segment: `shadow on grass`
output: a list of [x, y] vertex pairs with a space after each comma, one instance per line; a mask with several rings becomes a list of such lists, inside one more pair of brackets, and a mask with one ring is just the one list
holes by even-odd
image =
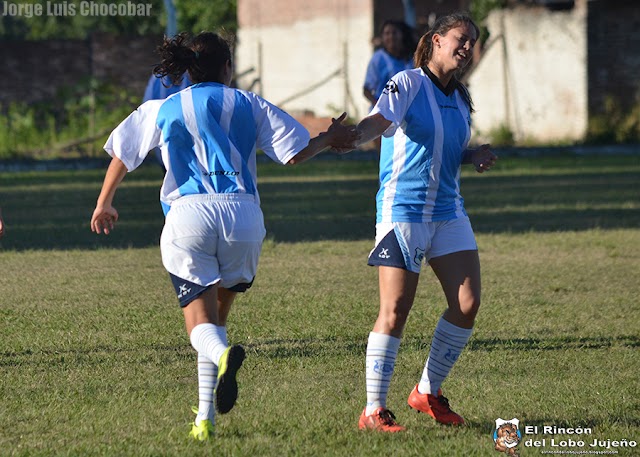
[[[45, 363], [50, 364], [63, 363], [102, 363], [103, 359], [136, 359], [143, 353], [148, 354], [149, 349], [161, 356], [182, 359], [192, 357], [193, 353], [190, 344], [186, 343], [179, 345], [148, 345], [143, 347], [135, 346], [128, 347], [104, 345], [83, 349], [71, 348], [67, 349], [57, 348], [36, 350], [13, 351], [0, 353], [0, 366], [13, 366]], [[243, 345], [249, 354], [270, 359], [316, 358], [361, 354], [364, 358], [366, 347], [366, 335], [364, 331], [361, 336], [353, 337], [297, 338], [293, 339], [282, 338], [260, 339]], [[622, 335], [607, 337], [564, 337], [560, 338], [472, 339], [464, 351], [545, 351], [590, 350], [608, 348], [617, 346], [635, 349], [640, 346], [640, 337], [633, 335]], [[425, 352], [429, 350], [431, 341], [429, 337], [405, 336], [402, 343], [403, 351]]]
[[[6, 236], [0, 240], [0, 248], [7, 250], [44, 249], [84, 249], [142, 247], [158, 246], [164, 218], [158, 200], [161, 171], [154, 167], [137, 171], [126, 179], [116, 196], [115, 205], [121, 215], [116, 231], [107, 237], [90, 233], [89, 222], [102, 181], [103, 170], [19, 174], [0, 181], [0, 205], [3, 209], [7, 231]], [[616, 172], [587, 171], [581, 174], [510, 175], [476, 176], [463, 178], [462, 193], [476, 233], [585, 230], [595, 228], [637, 228], [640, 224], [638, 173], [634, 171], [624, 172], [618, 168]], [[374, 238], [376, 177], [368, 168], [364, 171], [352, 170], [348, 179], [333, 179], [322, 167], [317, 175], [305, 180], [309, 170], [299, 181], [270, 179], [259, 184], [268, 236], [279, 242], [292, 242], [322, 240], [370, 240]]]
[[[553, 338], [483, 339], [472, 339], [464, 350], [473, 351], [553, 351], [581, 349], [587, 350], [608, 348], [618, 346], [633, 348], [640, 346], [640, 337], [632, 335], [606, 337], [573, 337]], [[265, 340], [245, 345], [249, 351], [253, 350], [261, 355], [272, 358], [313, 357], [332, 356], [348, 353], [364, 353], [366, 348], [366, 335], [359, 339], [330, 338], [318, 339], [313, 338], [303, 339], [281, 339]], [[403, 349], [413, 351], [429, 351], [431, 339], [406, 335], [403, 339]]]

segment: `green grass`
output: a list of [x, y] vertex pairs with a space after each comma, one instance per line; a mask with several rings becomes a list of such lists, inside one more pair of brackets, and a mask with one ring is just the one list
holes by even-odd
[[[408, 431], [399, 437], [359, 432], [355, 424], [364, 404], [364, 349], [377, 312], [377, 271], [365, 265], [373, 240], [376, 163], [352, 161], [317, 161], [294, 168], [261, 165], [259, 169], [262, 204], [269, 233], [253, 288], [235, 302], [229, 325], [230, 339], [246, 346], [249, 355], [240, 374], [240, 401], [230, 414], [219, 417], [213, 443], [201, 444], [187, 440], [190, 406], [197, 404], [196, 356], [185, 335], [183, 320], [157, 248], [163, 220], [157, 199], [160, 170], [147, 166], [127, 176], [115, 200], [122, 222], [109, 238], [90, 233], [88, 223], [105, 170], [0, 174], [0, 202], [8, 229], [0, 253], [0, 455], [39, 456], [341, 455], [496, 456], [491, 435], [495, 419], [519, 418], [522, 425], [591, 426], [594, 434], [581, 439], [640, 439], [640, 357], [640, 161], [631, 157], [504, 158], [489, 175], [464, 172], [462, 190], [478, 239], [483, 271], [483, 304], [472, 339], [443, 388], [469, 425], [460, 429], [444, 428], [407, 409], [406, 398], [421, 374], [434, 326], [446, 303], [434, 275], [425, 268], [403, 340], [389, 396], [389, 406]], [[622, 448], [619, 455], [638, 455], [637, 449]], [[520, 445], [522, 456], [540, 453]]]

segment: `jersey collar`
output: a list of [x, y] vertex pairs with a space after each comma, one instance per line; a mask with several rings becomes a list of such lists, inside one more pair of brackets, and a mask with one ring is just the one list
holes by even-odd
[[447, 96], [450, 96], [454, 92], [457, 85], [455, 78], [452, 78], [448, 85], [445, 87], [441, 84], [439, 80], [431, 71], [426, 65], [420, 68], [425, 73], [438, 89], [442, 92]]

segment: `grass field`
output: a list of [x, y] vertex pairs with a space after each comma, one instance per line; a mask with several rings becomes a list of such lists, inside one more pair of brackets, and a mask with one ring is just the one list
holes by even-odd
[[[203, 444], [187, 440], [192, 405], [197, 405], [196, 362], [170, 282], [161, 264], [157, 246], [163, 221], [157, 197], [161, 177], [159, 169], [145, 166], [127, 177], [115, 200], [122, 221], [109, 238], [91, 234], [88, 224], [105, 170], [0, 174], [0, 200], [8, 230], [0, 244], [0, 456], [180, 456], [221, 455], [254, 456], [372, 456], [497, 456], [491, 437], [496, 418], [519, 418], [523, 435], [521, 455], [540, 455], [542, 451], [619, 451], [619, 455], [640, 455], [640, 448], [589, 446], [594, 440], [640, 440], [640, 161], [637, 156], [504, 158], [489, 175], [464, 172], [462, 190], [477, 235], [483, 271], [483, 304], [472, 339], [443, 388], [456, 410], [465, 416], [469, 425], [459, 429], [444, 428], [409, 410], [405, 400], [422, 372], [434, 326], [446, 303], [432, 273], [425, 268], [400, 351], [388, 403], [408, 432], [391, 436], [357, 431], [357, 419], [364, 405], [364, 349], [377, 312], [377, 272], [365, 264], [372, 244], [377, 165], [369, 161], [319, 161], [290, 168], [267, 164], [259, 166], [261, 198], [268, 232], [255, 285], [234, 304], [229, 327], [230, 340], [246, 346], [249, 355], [240, 374], [240, 399], [231, 414], [218, 417], [215, 441]], [[590, 427], [592, 435], [525, 434], [524, 426]], [[552, 440], [585, 440], [584, 447], [551, 447]], [[546, 440], [545, 448], [524, 447], [527, 439]]]

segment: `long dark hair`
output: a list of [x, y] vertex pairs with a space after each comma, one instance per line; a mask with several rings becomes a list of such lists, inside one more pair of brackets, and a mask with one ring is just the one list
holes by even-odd
[[179, 84], [185, 71], [189, 74], [190, 78], [194, 83], [207, 82], [220, 82], [222, 70], [226, 62], [231, 60], [231, 44], [229, 39], [212, 32], [202, 32], [192, 38], [186, 31], [171, 38], [165, 37], [162, 44], [158, 46], [157, 51], [161, 58], [161, 62], [154, 66], [153, 73], [159, 77], [168, 76], [174, 84]]
[[[414, 54], [414, 66], [425, 68], [433, 56], [433, 46], [432, 37], [436, 34], [443, 36], [450, 30], [461, 25], [466, 24], [470, 25], [475, 29], [477, 38], [480, 36], [480, 30], [468, 14], [460, 12], [457, 12], [439, 17], [435, 22], [429, 31], [424, 34], [419, 41], [417, 48]], [[469, 108], [470, 112], [474, 112], [473, 103], [467, 88], [460, 81], [455, 74], [454, 79], [456, 87]]]
[[403, 48], [401, 58], [404, 59], [410, 59], [414, 53], [416, 49], [416, 43], [413, 30], [408, 24], [402, 21], [390, 20], [386, 20], [382, 25], [380, 29], [380, 37], [381, 37], [386, 26], [390, 25], [398, 29], [402, 36], [402, 46]]

